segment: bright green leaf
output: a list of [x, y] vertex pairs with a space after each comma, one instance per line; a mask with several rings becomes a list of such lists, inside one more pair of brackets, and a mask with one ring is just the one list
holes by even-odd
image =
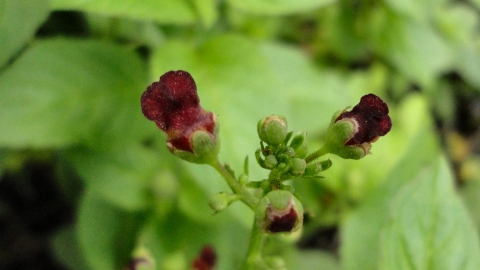
[[206, 28], [210, 28], [216, 21], [218, 18], [219, 14], [217, 5], [219, 1], [213, 0], [193, 0], [193, 4], [194, 4], [203, 24]]
[[144, 137], [147, 131], [146, 124], [139, 108], [139, 97], [145, 86], [143, 68], [139, 59], [135, 54], [121, 47], [103, 42], [55, 39], [46, 41], [39, 41], [32, 46], [6, 71], [0, 77], [0, 145], [12, 147], [42, 147], [63, 146], [88, 140], [111, 143]]
[[136, 0], [50, 0], [52, 8], [60, 10], [75, 10], [93, 12], [104, 15], [122, 17], [145, 20], [154, 20], [161, 23], [186, 24], [195, 22], [195, 15], [188, 1], [182, 0], [144, 0], [140, 1]]
[[385, 3], [397, 13], [401, 14], [415, 20], [419, 20], [427, 22], [430, 18], [434, 17], [436, 11], [442, 8], [449, 1], [445, 0], [425, 0], [421, 1], [411, 0], [385, 0]]
[[47, 17], [49, 13], [48, 3], [47, 0], [0, 0], [0, 46], [1, 50], [0, 57], [0, 67], [3, 67], [11, 57], [21, 49], [23, 45], [33, 38], [36, 30]]
[[381, 256], [380, 269], [425, 269], [446, 270], [453, 269], [464, 270], [469, 269], [473, 270], [480, 269], [480, 243], [478, 235], [474, 228], [466, 210], [460, 200], [453, 185], [453, 176], [445, 159], [441, 158], [434, 167], [421, 174], [413, 181], [404, 185], [390, 205], [390, 213], [388, 221], [382, 232], [381, 239]]
[[310, 11], [335, 2], [335, 0], [298, 0], [294, 1], [288, 0], [228, 0], [228, 3], [232, 5], [234, 8], [250, 13], [261, 15], [278, 15], [293, 14], [303, 12]]

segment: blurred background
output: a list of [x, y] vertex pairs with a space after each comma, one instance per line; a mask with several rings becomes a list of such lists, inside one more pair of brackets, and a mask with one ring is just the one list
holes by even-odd
[[[397, 191], [429, 167], [441, 168], [425, 178], [446, 179], [455, 186], [446, 193], [432, 193], [432, 197], [456, 201], [459, 195], [463, 203], [445, 210], [445, 219], [467, 224], [473, 233], [465, 236], [477, 251], [480, 222], [480, 37], [479, 32], [480, 0], [300, 0], [0, 0], [0, 177], [0, 269], [124, 269], [137, 254], [155, 263], [157, 269], [187, 269], [204, 246], [212, 245], [218, 253], [218, 269], [238, 269], [247, 248], [253, 214], [239, 202], [215, 216], [207, 204], [209, 197], [229, 188], [213, 169], [176, 160], [165, 148], [165, 135], [141, 114], [139, 98], [147, 86], [169, 70], [187, 70], [195, 79], [203, 108], [216, 113], [220, 122], [222, 146], [220, 158], [240, 174], [246, 155], [250, 157], [250, 180], [262, 180], [268, 173], [255, 165], [253, 152], [260, 146], [256, 131], [256, 121], [270, 114], [286, 115], [291, 130], [308, 132], [310, 150], [320, 147], [333, 112], [357, 104], [362, 95], [374, 92], [389, 104], [393, 125], [392, 132], [372, 145], [372, 154], [359, 161], [349, 161], [330, 156], [334, 165], [323, 174], [323, 179], [294, 183], [306, 209], [304, 230], [296, 235], [272, 237], [266, 243], [265, 254], [283, 256], [289, 269], [375, 269], [381, 264], [378, 220], [386, 220]], [[445, 165], [434, 165], [439, 156], [444, 156]]]

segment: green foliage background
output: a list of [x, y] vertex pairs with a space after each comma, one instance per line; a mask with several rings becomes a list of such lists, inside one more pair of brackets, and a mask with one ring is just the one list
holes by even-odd
[[[296, 0], [0, 0], [0, 174], [21, 169], [24, 161], [43, 152], [59, 168], [58, 185], [69, 187], [74, 180], [81, 183], [82, 191], [63, 190], [78, 207], [76, 222], [55, 235], [51, 242], [60, 262], [72, 269], [121, 269], [136, 248], [143, 247], [151, 253], [159, 270], [187, 269], [204, 244], [212, 244], [219, 253], [218, 269], [238, 269], [246, 251], [252, 214], [240, 203], [213, 217], [207, 203], [209, 196], [229, 188], [211, 168], [179, 162], [166, 150], [163, 134], [141, 115], [139, 97], [148, 85], [168, 70], [187, 70], [195, 78], [203, 107], [218, 114], [221, 125], [221, 160], [229, 162], [235, 170], [240, 171], [246, 155], [252, 156], [258, 145], [256, 121], [272, 113], [286, 115], [291, 129], [308, 131], [310, 147], [320, 146], [331, 115], [336, 111], [356, 104], [362, 95], [373, 92], [385, 99], [390, 106], [393, 125], [392, 132], [374, 144], [371, 155], [360, 161], [345, 161], [331, 156], [334, 166], [323, 174], [325, 179], [296, 183], [296, 188], [311, 216], [301, 235], [273, 237], [267, 243], [265, 254], [282, 254], [290, 269], [480, 269], [479, 213], [480, 189], [479, 158], [473, 148], [459, 158], [448, 146], [458, 120], [456, 98], [477, 99], [480, 91], [479, 1], [415, 0]], [[295, 242], [312, 236], [318, 229], [330, 226], [340, 227], [339, 257], [330, 252], [295, 248]], [[86, 31], [77, 35], [55, 20], [60, 11], [75, 11]], [[251, 180], [261, 180], [267, 174], [250, 161]], [[463, 169], [453, 177], [452, 162]]]

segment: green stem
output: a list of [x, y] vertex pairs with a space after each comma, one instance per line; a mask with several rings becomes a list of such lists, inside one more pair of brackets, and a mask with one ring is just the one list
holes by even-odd
[[305, 162], [308, 163], [309, 163], [314, 160], [320, 157], [329, 153], [329, 151], [326, 146], [325, 144], [324, 146], [320, 148], [320, 149], [309, 155], [305, 158]]
[[218, 158], [216, 161], [210, 164], [216, 170], [217, 170], [227, 182], [230, 187], [234, 193], [241, 195], [241, 200], [248, 206], [253, 210], [255, 210], [258, 203], [258, 199], [257, 199], [248, 191], [246, 187], [240, 184], [238, 180], [233, 177], [227, 170], [219, 161]]
[[261, 250], [263, 243], [263, 234], [261, 230], [258, 225], [257, 221], [255, 218], [252, 230], [250, 242], [247, 254], [244, 263], [242, 270], [258, 270], [263, 263], [261, 255]]

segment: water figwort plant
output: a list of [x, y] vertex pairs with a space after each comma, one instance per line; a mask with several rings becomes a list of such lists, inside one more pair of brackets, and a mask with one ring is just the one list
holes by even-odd
[[[345, 109], [335, 113], [327, 130], [326, 143], [320, 148], [311, 153], [307, 143], [307, 133], [303, 131], [296, 133], [288, 130], [287, 118], [280, 115], [270, 115], [260, 120], [257, 125], [257, 130], [260, 141], [260, 148], [255, 151], [255, 157], [258, 165], [269, 171], [268, 178], [255, 181], [249, 180], [248, 159], [245, 160], [244, 171], [238, 178], [229, 166], [219, 161], [218, 156], [220, 147], [219, 124], [214, 113], [205, 110], [201, 107], [195, 82], [191, 75], [184, 71], [170, 71], [161, 76], [159, 81], [150, 85], [141, 97], [142, 111], [146, 118], [153, 121], [167, 136], [166, 141], [167, 147], [172, 154], [189, 162], [210, 165], [224, 178], [231, 189], [231, 193], [222, 192], [213, 196], [208, 204], [216, 212], [222, 211], [235, 201], [241, 201], [255, 212], [249, 247], [243, 265], [244, 270], [265, 269], [279, 269], [262, 256], [263, 238], [270, 234], [291, 233], [300, 229], [303, 223], [303, 206], [291, 186], [284, 183], [289, 180], [320, 178], [319, 174], [332, 166], [332, 162], [328, 159], [316, 161], [328, 153], [337, 155], [345, 159], [361, 159], [370, 153], [372, 143], [389, 132], [392, 126], [387, 104], [375, 94], [364, 95], [358, 104], [349, 111]], [[200, 260], [197, 265], [208, 265], [213, 268], [214, 260], [209, 259], [207, 264]]]

